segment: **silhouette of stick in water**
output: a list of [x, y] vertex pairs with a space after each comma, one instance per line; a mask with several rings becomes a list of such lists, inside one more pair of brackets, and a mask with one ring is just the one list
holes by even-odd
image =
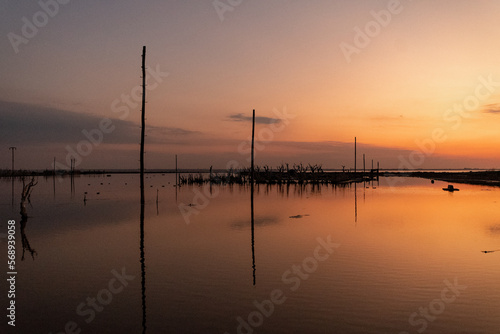
[[492, 250], [482, 251], [480, 252], [486, 253], [490, 253], [498, 251], [500, 251], [500, 249], [495, 249], [497, 250]]
[[38, 253], [30, 246], [27, 236], [26, 238], [25, 230], [26, 224], [28, 220], [28, 216], [26, 206], [26, 201], [31, 204], [30, 198], [33, 187], [37, 185], [38, 182], [33, 178], [31, 180], [28, 184], [25, 184], [25, 180], [23, 177], [23, 188], [21, 196], [20, 210], [21, 218], [21, 238], [23, 251], [21, 260], [24, 261], [25, 253], [26, 249], [31, 255], [33, 260], [35, 255]]

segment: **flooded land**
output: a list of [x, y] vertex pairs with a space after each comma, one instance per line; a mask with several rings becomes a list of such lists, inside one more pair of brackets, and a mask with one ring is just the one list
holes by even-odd
[[[460, 192], [442, 191], [449, 183], [421, 178], [389, 178], [349, 184], [294, 184], [250, 185], [206, 184], [175, 187], [175, 174], [147, 174], [145, 181], [145, 209], [142, 223], [138, 174], [117, 174], [56, 178], [39, 176], [25, 205], [27, 216], [20, 214], [23, 185], [20, 179], [1, 179], [1, 215], [16, 221], [18, 250], [16, 302], [19, 332], [59, 333], [68, 328], [88, 333], [139, 333], [145, 329], [150, 333], [424, 333], [495, 333], [500, 326], [500, 261], [500, 222], [496, 211], [500, 202], [500, 188], [491, 186], [459, 184]], [[7, 231], [7, 221], [2, 221], [2, 230]]]

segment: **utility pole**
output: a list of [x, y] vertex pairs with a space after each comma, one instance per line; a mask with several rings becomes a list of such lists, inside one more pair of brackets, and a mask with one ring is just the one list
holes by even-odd
[[146, 70], [145, 66], [146, 52], [146, 46], [143, 46], [142, 63], [142, 77], [143, 81], [142, 88], [142, 104], [141, 127], [141, 132], [140, 155], [140, 165], [141, 181], [141, 185], [142, 193], [144, 190], [144, 181], [142, 176], [144, 175], [144, 150], [145, 128], [145, 110], [146, 88]]
[[146, 52], [146, 46], [143, 46], [142, 63], [142, 103], [141, 130], [140, 157], [140, 193], [141, 197], [140, 202], [141, 206], [140, 217], [140, 233], [141, 277], [142, 306], [143, 313], [142, 316], [143, 334], [146, 330], [146, 293], [145, 295], [146, 287], [145, 257], [144, 246], [144, 224], [145, 204], [144, 181], [144, 150], [145, 128], [145, 110], [146, 88], [146, 70], [145, 66]]
[[356, 159], [357, 161], [356, 156], [356, 138], [355, 136], [354, 147], [354, 173], [356, 173]]
[[363, 154], [363, 173], [365, 173], [365, 154]]
[[13, 151], [12, 152], [12, 163], [11, 172], [13, 176], [14, 172], [14, 168], [15, 164], [14, 163], [15, 159], [15, 155], [14, 153], [16, 149], [16, 147], [9, 147], [9, 150]]

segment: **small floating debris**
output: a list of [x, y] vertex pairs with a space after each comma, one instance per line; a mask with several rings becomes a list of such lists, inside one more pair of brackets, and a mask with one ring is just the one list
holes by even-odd
[[480, 251], [483, 253], [492, 253], [498, 251], [500, 251], [500, 249], [496, 249], [498, 250], [492, 250]]
[[309, 216], [309, 214], [300, 215], [299, 213], [299, 215], [291, 216], [288, 217], [290, 218], [297, 219], [302, 218], [306, 216]]
[[460, 190], [456, 188], [455, 189], [453, 185], [448, 185], [448, 187], [446, 188], [441, 188], [445, 191], [454, 192], [454, 191], [458, 191]]
[[108, 177], [111, 177], [111, 175], [109, 174], [105, 175]]

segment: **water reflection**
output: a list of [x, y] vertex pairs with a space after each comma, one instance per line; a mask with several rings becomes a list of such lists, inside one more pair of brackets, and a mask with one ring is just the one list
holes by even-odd
[[255, 252], [254, 223], [254, 184], [252, 179], [251, 188], [251, 238], [252, 258], [253, 279], [253, 284], [255, 287], [256, 283], [256, 275], [255, 256]]
[[73, 175], [73, 172], [70, 176], [70, 182], [71, 198], [74, 198], [75, 192], [74, 173]]
[[14, 181], [15, 177], [13, 175], [11, 179], [12, 189], [11, 196], [12, 208], [14, 208]]
[[[144, 174], [141, 169], [140, 178], [140, 190], [141, 194], [140, 199], [140, 251], [141, 275], [141, 289], [142, 311], [142, 323], [143, 333], [146, 333], [146, 282], [145, 275], [146, 277], [145, 266], [145, 262], [144, 239], [144, 217], [145, 205], [144, 182]], [[158, 197], [157, 199], [157, 211], [158, 209]]]
[[355, 182], [354, 186], [355, 192], [354, 190], [355, 204], [355, 224], [357, 224], [357, 185]]
[[[26, 198], [25, 206], [31, 225], [22, 220], [18, 232], [43, 253], [35, 262], [29, 262], [31, 245], [25, 248], [24, 275], [18, 276], [25, 292], [17, 297], [27, 317], [20, 325], [21, 332], [30, 332], [30, 327], [48, 333], [55, 325], [75, 318], [75, 306], [106, 287], [107, 277], [97, 278], [122, 263], [137, 278], [97, 318], [90, 331], [116, 333], [136, 332], [238, 333], [236, 317], [245, 318], [256, 310], [252, 301], [269, 300], [271, 290], [280, 289], [289, 297], [283, 305], [275, 305], [273, 316], [265, 319], [258, 331], [269, 333], [319, 333], [327, 327], [338, 333], [399, 333], [404, 330], [410, 332], [408, 316], [439, 296], [443, 280], [458, 277], [458, 282], [470, 286], [450, 309], [440, 315], [439, 322], [429, 322], [428, 333], [461, 332], [453, 327], [458, 318], [469, 327], [463, 330], [472, 333], [493, 333], [500, 323], [496, 316], [475, 320], [476, 314], [496, 314], [500, 311], [495, 293], [499, 286], [500, 226], [497, 209], [500, 202], [500, 189], [463, 185], [460, 192], [451, 197], [440, 189], [446, 185], [439, 181], [432, 185], [428, 180], [408, 179], [394, 187], [382, 177], [377, 191], [377, 181], [342, 186], [320, 185], [321, 195], [312, 195], [311, 186], [277, 185], [265, 195], [266, 185], [261, 185], [261, 194], [249, 184], [241, 186], [212, 185], [214, 197], [188, 227], [175, 202], [175, 188], [163, 194], [160, 215], [154, 213], [155, 188], [144, 187], [150, 206], [140, 199], [141, 209], [137, 205], [138, 180], [136, 175], [116, 175], [117, 181], [100, 197], [91, 194], [93, 177], [74, 178], [80, 193], [89, 190], [87, 207], [83, 207], [80, 196], [69, 202], [69, 176], [57, 188], [57, 202], [52, 201], [53, 182], [40, 182], [33, 190], [33, 209]], [[282, 279], [283, 272], [313, 254], [316, 238], [330, 235], [343, 244], [339, 250], [292, 293]], [[145, 240], [145, 210], [148, 210], [148, 285], [146, 290]], [[22, 180], [16, 179], [14, 216], [19, 217]], [[8, 179], [0, 183], [4, 187], [4, 212], [11, 211], [8, 198], [12, 180]], [[179, 188], [179, 203], [193, 199], [192, 186]], [[140, 213], [139, 245], [140, 275], [137, 269], [137, 248], [126, 245], [137, 245], [137, 213]], [[256, 287], [256, 246], [266, 255], [259, 257], [259, 287]], [[251, 232], [251, 260], [248, 256], [248, 231]], [[356, 191], [360, 187], [364, 188], [358, 204]], [[352, 227], [352, 220], [360, 220], [360, 226]], [[256, 245], [256, 230], [262, 232]], [[292, 214], [305, 219], [289, 219]], [[250, 287], [249, 273], [255, 286]]]
[[26, 224], [28, 220], [28, 216], [26, 206], [26, 201], [31, 205], [30, 198], [33, 187], [37, 185], [37, 183], [33, 177], [28, 184], [25, 184], [25, 179], [22, 177], [23, 187], [21, 195], [20, 209], [21, 219], [20, 224], [21, 238], [23, 251], [21, 260], [24, 261], [25, 253], [27, 250], [31, 255], [31, 256], [34, 261], [34, 257], [37, 253], [30, 245], [29, 241], [26, 235], [25, 230]]

